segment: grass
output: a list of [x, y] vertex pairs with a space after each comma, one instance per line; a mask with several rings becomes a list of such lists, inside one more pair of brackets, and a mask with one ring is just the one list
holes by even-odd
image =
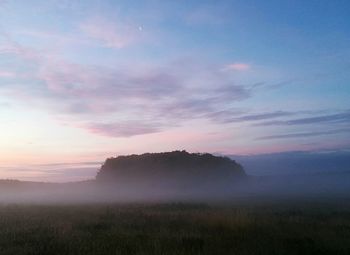
[[0, 206], [0, 255], [22, 255], [26, 254], [45, 255], [69, 255], [146, 254], [188, 255], [197, 254], [267, 254], [271, 255], [296, 254], [350, 254], [350, 210], [346, 207], [340, 207], [332, 205], [315, 204], [311, 206], [304, 204], [292, 204], [288, 203], [251, 205], [243, 204], [228, 206], [210, 206], [203, 204], [122, 205], [118, 204], [100, 205], [6, 205]]

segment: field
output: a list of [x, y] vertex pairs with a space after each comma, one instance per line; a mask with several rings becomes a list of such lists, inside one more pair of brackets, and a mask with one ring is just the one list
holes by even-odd
[[231, 206], [175, 203], [171, 204], [127, 204], [65, 205], [0, 205], [0, 255], [13, 255], [36, 254], [48, 255], [55, 254], [59, 255], [136, 254], [181, 254], [185, 255], [198, 254], [300, 254], [350, 254], [350, 206], [343, 206], [343, 201], [336, 203], [326, 203], [305, 201], [301, 202], [286, 201], [277, 203], [237, 203]]

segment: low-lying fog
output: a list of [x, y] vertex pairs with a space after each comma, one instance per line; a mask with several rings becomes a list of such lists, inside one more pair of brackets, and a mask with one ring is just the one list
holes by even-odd
[[109, 184], [93, 180], [89, 181], [66, 183], [61, 184], [53, 183], [9, 181], [5, 180], [0, 181], [0, 203], [86, 203], [131, 202], [205, 202], [216, 201], [233, 202], [237, 199], [250, 199], [271, 198], [286, 199], [292, 197], [300, 198], [305, 197], [322, 197], [326, 198], [350, 196], [350, 152], [340, 154], [336, 153], [324, 154], [314, 154], [298, 153], [243, 157], [231, 157], [241, 163], [247, 173], [247, 177], [241, 178], [229, 185], [224, 179], [217, 178], [210, 183], [199, 184], [198, 180], [188, 180], [171, 185], [162, 179], [153, 178], [152, 181], [135, 180]]
[[343, 175], [331, 176], [326, 175], [302, 177], [298, 176], [288, 177], [249, 177], [245, 180], [238, 181], [230, 187], [218, 185], [203, 187], [199, 189], [195, 187], [171, 188], [152, 186], [147, 187], [136, 186], [132, 184], [125, 183], [122, 187], [118, 186], [108, 186], [93, 182], [60, 184], [26, 183], [2, 182], [0, 190], [0, 203], [77, 203], [135, 202], [175, 202], [179, 201], [188, 202], [232, 201], [236, 199], [248, 198], [279, 198], [320, 196], [328, 198], [332, 196], [350, 196], [350, 191], [349, 182], [350, 178], [350, 174], [341, 174]]

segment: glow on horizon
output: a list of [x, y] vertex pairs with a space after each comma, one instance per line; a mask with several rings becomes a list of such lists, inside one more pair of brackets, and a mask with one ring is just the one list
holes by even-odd
[[[51, 1], [35, 0], [29, 2], [14, 0], [0, 2], [0, 178], [19, 178], [31, 180], [76, 180], [91, 177], [91, 166], [87, 167], [86, 175], [76, 164], [85, 167], [85, 162], [103, 162], [106, 157], [124, 154], [180, 150], [185, 149], [192, 152], [206, 152], [231, 155], [269, 153], [300, 150], [311, 151], [350, 148], [349, 136], [350, 112], [350, 73], [348, 69], [350, 56], [349, 2], [336, 3], [295, 1], [293, 5], [280, 1], [254, 1], [248, 4], [244, 1], [189, 1], [185, 6], [177, 2], [157, 1], [138, 1], [137, 5], [128, 1]], [[65, 172], [52, 168], [39, 169], [42, 164], [75, 164]]]

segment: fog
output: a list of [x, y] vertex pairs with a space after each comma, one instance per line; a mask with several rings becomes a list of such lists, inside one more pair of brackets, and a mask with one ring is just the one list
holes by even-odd
[[243, 156], [241, 155], [231, 155], [231, 158], [236, 160], [243, 165], [247, 174], [260, 176], [271, 175], [298, 175], [321, 174], [335, 174], [347, 172], [350, 172], [350, 150], [341, 150], [339, 151], [326, 151], [306, 152], [300, 151], [265, 154]]
[[49, 204], [62, 203], [89, 203], [138, 202], [210, 202], [221, 201], [229, 203], [238, 200], [276, 199], [305, 198], [319, 197], [320, 198], [341, 197], [350, 196], [350, 189], [349, 185], [350, 173], [337, 175], [297, 176], [282, 176], [254, 177], [250, 176], [243, 180], [240, 180], [230, 186], [215, 183], [215, 185], [203, 185], [200, 187], [166, 187], [161, 185], [157, 186], [136, 185], [128, 183], [124, 183], [124, 185], [105, 185], [93, 181], [78, 183], [61, 184], [45, 183], [34, 183], [24, 182], [16, 183], [2, 182], [0, 190], [0, 202], [5, 204], [14, 203], [38, 204], [45, 203]]
[[103, 182], [92, 179], [88, 181], [65, 183], [51, 183], [16, 181], [4, 180], [0, 181], [0, 204], [16, 203], [35, 204], [66, 204], [89, 203], [109, 203], [120, 202], [124, 203], [143, 202], [216, 202], [233, 203], [237, 201], [252, 201], [281, 199], [287, 201], [292, 198], [321, 198], [329, 199], [350, 196], [350, 188], [349, 153], [334, 153], [328, 154], [316, 154], [294, 153], [273, 155], [236, 157], [237, 161], [242, 164], [247, 175], [239, 178], [232, 182], [221, 176], [211, 176], [207, 178], [200, 179], [187, 176], [175, 176], [170, 180], [162, 176], [148, 178], [144, 176], [128, 179], [121, 179], [115, 182]]

